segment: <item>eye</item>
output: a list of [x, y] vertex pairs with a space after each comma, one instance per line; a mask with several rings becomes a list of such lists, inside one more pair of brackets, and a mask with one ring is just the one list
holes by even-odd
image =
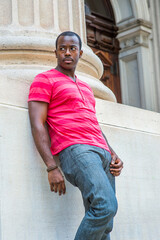
[[61, 50], [59, 51], [65, 51], [65, 48], [63, 47], [58, 48]]
[[72, 52], [73, 51], [76, 51], [76, 47], [71, 47]]

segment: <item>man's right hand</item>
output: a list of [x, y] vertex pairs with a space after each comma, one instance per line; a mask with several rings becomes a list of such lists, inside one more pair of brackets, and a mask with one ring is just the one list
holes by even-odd
[[48, 178], [50, 186], [51, 191], [54, 191], [55, 193], [59, 192], [59, 195], [64, 194], [65, 194], [66, 190], [66, 188], [64, 178], [62, 174], [58, 168], [57, 168], [53, 170], [48, 173]]
[[[44, 102], [34, 101], [32, 101], [28, 103], [31, 126], [32, 132], [36, 146], [46, 166], [55, 165], [56, 165], [56, 162], [53, 157], [50, 148], [50, 139], [47, 128], [46, 127], [47, 114], [48, 110], [48, 103]], [[64, 194], [65, 194], [66, 190], [64, 179], [59, 169], [58, 168], [53, 170], [48, 173], [48, 178], [50, 186], [51, 191], [59, 192], [59, 195]]]

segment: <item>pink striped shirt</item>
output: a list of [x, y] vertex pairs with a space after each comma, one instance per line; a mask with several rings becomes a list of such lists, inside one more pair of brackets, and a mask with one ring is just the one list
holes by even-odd
[[110, 152], [109, 148], [102, 134], [98, 121], [96, 117], [95, 106], [95, 101], [93, 93], [91, 89], [88, 84], [76, 78], [76, 83], [69, 77], [54, 69], [45, 72], [37, 75], [31, 85], [29, 95], [28, 101], [42, 101], [48, 103], [48, 109], [47, 120], [49, 133], [51, 140], [51, 151], [54, 156], [64, 149], [74, 144], [86, 144], [96, 146], [105, 149]]

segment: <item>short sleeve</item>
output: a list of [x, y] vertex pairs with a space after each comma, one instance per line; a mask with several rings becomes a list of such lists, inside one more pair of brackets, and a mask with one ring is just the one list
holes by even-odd
[[32, 83], [30, 87], [29, 93], [28, 102], [31, 101], [41, 101], [45, 102], [50, 103], [50, 101], [52, 93], [52, 85], [48, 78], [43, 74], [40, 74], [36, 76]]

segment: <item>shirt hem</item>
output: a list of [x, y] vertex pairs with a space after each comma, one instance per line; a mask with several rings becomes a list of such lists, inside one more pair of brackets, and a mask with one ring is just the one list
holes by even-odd
[[61, 148], [61, 149], [54, 152], [54, 150], [53, 152], [51, 148], [51, 152], [53, 156], [55, 155], [58, 155], [61, 151], [68, 147], [72, 145], [79, 144], [89, 145], [99, 147], [106, 150], [107, 151], [111, 154], [111, 152], [108, 146], [108, 148], [106, 147], [105, 149], [105, 146], [101, 146], [97, 144], [86, 143], [82, 142], [77, 142], [75, 143], [67, 144], [67, 145]]
[[30, 98], [29, 97], [28, 102], [32, 101], [43, 102], [50, 103], [50, 101], [45, 99], [38, 99], [34, 98]]

